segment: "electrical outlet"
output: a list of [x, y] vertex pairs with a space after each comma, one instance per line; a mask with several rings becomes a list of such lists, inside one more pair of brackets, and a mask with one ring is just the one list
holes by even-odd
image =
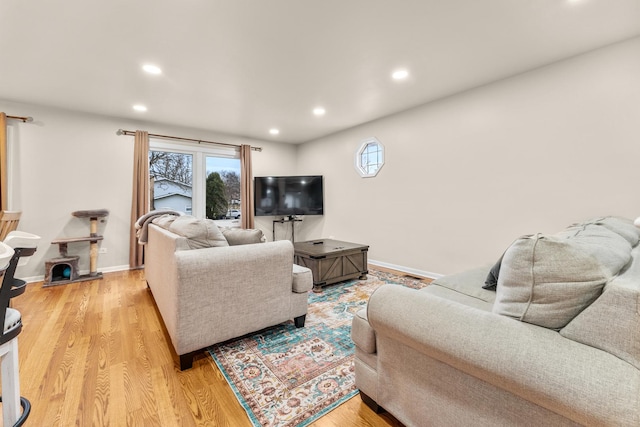
[[109, 251], [108, 250], [106, 247], [102, 247], [99, 249], [99, 253], [101, 254], [105, 254]]

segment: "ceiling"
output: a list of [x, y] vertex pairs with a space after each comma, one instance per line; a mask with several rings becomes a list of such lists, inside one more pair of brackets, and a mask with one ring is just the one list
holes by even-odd
[[[640, 0], [223, 0], [107, 0], [66, 0], [62, 2], [27, 0], [4, 0], [0, 2], [0, 99], [79, 110], [93, 113], [196, 128], [261, 139], [295, 143], [306, 142], [425, 103], [619, 41], [640, 35]], [[150, 62], [164, 70], [161, 75], [149, 75], [140, 68]], [[390, 74], [401, 67], [409, 71], [408, 78], [395, 82]], [[326, 115], [318, 117], [311, 112], [317, 105], [326, 108]], [[133, 110], [133, 104], [144, 104], [149, 110], [141, 113]], [[279, 135], [269, 135], [270, 128], [279, 128]]]

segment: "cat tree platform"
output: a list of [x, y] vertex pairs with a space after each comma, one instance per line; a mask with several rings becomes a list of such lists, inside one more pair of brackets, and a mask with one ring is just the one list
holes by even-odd
[[[79, 218], [89, 218], [90, 226], [90, 235], [86, 237], [59, 238], [50, 242], [59, 246], [60, 257], [50, 259], [45, 262], [45, 278], [43, 287], [59, 285], [84, 281], [102, 279], [102, 273], [97, 271], [98, 242], [103, 240], [103, 236], [97, 234], [97, 225], [98, 219], [108, 216], [109, 211], [105, 209], [100, 209], [96, 210], [84, 210], [72, 212], [72, 215]], [[90, 245], [89, 258], [90, 256], [90, 270], [88, 274], [82, 275], [79, 274], [78, 264], [80, 257], [76, 255], [67, 255], [68, 245], [80, 242], [88, 242]]]

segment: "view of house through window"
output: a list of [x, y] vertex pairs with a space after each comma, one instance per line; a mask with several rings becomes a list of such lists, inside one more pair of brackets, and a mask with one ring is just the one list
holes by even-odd
[[149, 173], [151, 181], [150, 190], [151, 209], [169, 209], [192, 214], [193, 156], [189, 154], [161, 151], [149, 151]]
[[241, 200], [240, 195], [240, 159], [235, 151], [224, 150], [207, 147], [190, 147], [174, 144], [151, 142], [149, 154], [149, 173], [151, 181], [150, 190], [151, 209], [169, 209], [183, 212], [201, 218], [220, 220], [238, 219], [240, 215]]

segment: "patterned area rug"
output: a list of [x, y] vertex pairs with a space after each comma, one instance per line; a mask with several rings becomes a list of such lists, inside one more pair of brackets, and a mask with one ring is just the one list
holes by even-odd
[[427, 286], [425, 282], [409, 277], [399, 276], [377, 270], [370, 269], [368, 280], [354, 280], [324, 287], [322, 293], [309, 292], [309, 304], [305, 327], [297, 329], [291, 321], [242, 338], [213, 346], [208, 350], [215, 362], [226, 378], [254, 426], [286, 427], [306, 426], [342, 403], [357, 394], [353, 364], [354, 348], [350, 335], [352, 317], [361, 307], [365, 306], [371, 293], [380, 286], [386, 283], [402, 285], [417, 289]]

